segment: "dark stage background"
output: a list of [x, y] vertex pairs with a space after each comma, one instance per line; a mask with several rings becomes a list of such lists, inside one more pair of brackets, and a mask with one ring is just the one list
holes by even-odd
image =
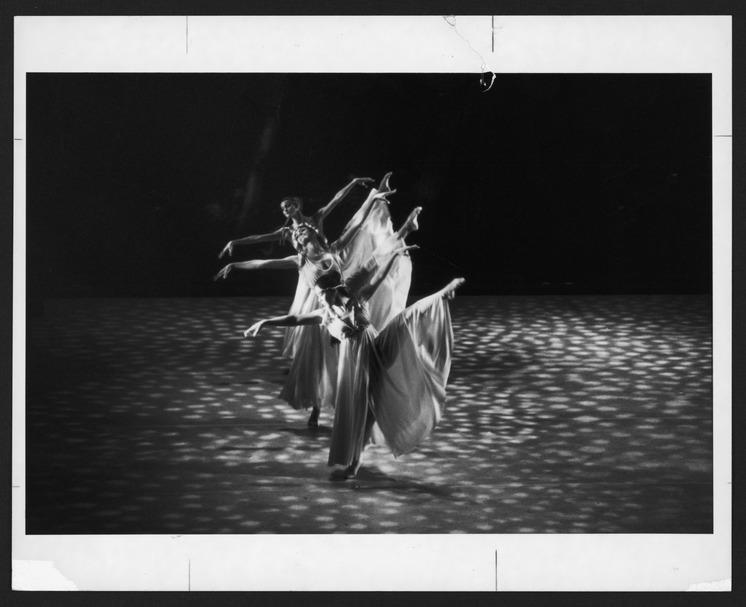
[[[392, 197], [391, 211], [398, 224], [416, 203], [424, 207], [420, 232], [410, 239], [423, 247], [416, 253], [413, 293], [428, 291], [457, 274], [468, 278], [463, 294], [626, 293], [709, 293], [711, 270], [710, 75], [498, 75], [491, 90], [482, 93], [477, 75], [195, 74], [35, 74], [28, 76], [28, 286], [31, 306], [56, 297], [105, 296], [182, 296], [292, 294], [297, 277], [294, 273], [236, 274], [218, 285], [210, 279], [220, 266], [216, 255], [229, 238], [271, 230], [283, 222], [277, 202], [286, 194], [304, 195], [308, 212], [326, 202], [351, 176], [379, 176], [392, 169], [399, 193]], [[331, 217], [326, 230], [333, 237], [363, 197], [360, 190]], [[289, 248], [273, 246], [240, 249], [236, 259], [290, 254]]]

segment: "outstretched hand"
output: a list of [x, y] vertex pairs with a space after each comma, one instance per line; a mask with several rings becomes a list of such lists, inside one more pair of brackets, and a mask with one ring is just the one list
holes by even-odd
[[373, 182], [374, 184], [374, 179], [367, 177], [357, 177], [352, 179], [352, 185], [359, 185], [368, 187], [372, 187]]
[[260, 331], [264, 324], [264, 321], [259, 321], [247, 329], [243, 332], [244, 337], [246, 338], [250, 336], [252, 337], [256, 337]]
[[418, 245], [414, 244], [415, 245], [409, 245], [397, 248], [394, 252], [397, 254], [404, 254], [411, 250], [415, 250], [420, 248], [419, 247]]
[[225, 255], [232, 256], [234, 243], [232, 242], [234, 241], [229, 241], [221, 251], [219, 255], [219, 259], [224, 257]]
[[216, 281], [220, 279], [226, 279], [229, 274], [233, 268], [233, 264], [230, 263], [225, 266], [214, 276], [213, 280]]

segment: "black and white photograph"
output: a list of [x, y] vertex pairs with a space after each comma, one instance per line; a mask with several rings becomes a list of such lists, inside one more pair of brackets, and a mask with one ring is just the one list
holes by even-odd
[[25, 252], [23, 452], [24, 536], [59, 536], [311, 536], [320, 543], [339, 535], [563, 536], [640, 534], [710, 536], [714, 533], [714, 295], [713, 74], [700, 71], [359, 70], [345, 70], [31, 70], [24, 73]]

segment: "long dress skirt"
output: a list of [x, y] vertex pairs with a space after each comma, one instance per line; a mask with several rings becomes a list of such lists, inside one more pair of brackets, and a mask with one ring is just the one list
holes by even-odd
[[340, 344], [335, 401], [335, 415], [328, 464], [349, 466], [358, 460], [371, 434], [370, 414], [374, 418], [387, 444], [395, 456], [413, 451], [431, 432], [440, 420], [445, 403], [447, 380], [450, 372], [453, 342], [453, 334], [448, 304], [439, 293], [422, 299], [395, 316], [379, 334], [372, 325]]
[[298, 327], [303, 330], [298, 336], [295, 351], [289, 370], [279, 397], [286, 401], [295, 409], [305, 409], [313, 407], [328, 409], [333, 409], [337, 369], [338, 348], [333, 345], [326, 329], [318, 324]]
[[[314, 291], [299, 274], [295, 295], [288, 314], [293, 315], [297, 315], [309, 312], [319, 307], [320, 303]], [[285, 331], [282, 353], [283, 357], [293, 358], [299, 343], [302, 339], [302, 334], [307, 327], [305, 326], [299, 326], [297, 327], [288, 327]]]
[[[296, 409], [315, 407], [329, 408], [334, 406], [337, 369], [337, 348], [332, 347], [330, 337], [322, 326], [298, 326], [286, 331], [282, 354], [292, 358], [290, 369], [280, 396]], [[387, 204], [381, 200], [375, 200], [366, 217], [356, 214], [346, 226], [341, 237], [330, 246], [340, 259], [343, 277], [352, 276], [354, 290], [361, 288], [364, 282], [373, 276], [378, 265], [393, 249], [401, 244], [395, 237]], [[411, 260], [406, 256], [399, 256], [369, 303], [369, 316], [374, 327], [381, 328], [393, 317], [405, 308], [411, 280]], [[314, 288], [300, 276], [290, 314], [301, 314], [311, 312], [321, 305]]]
[[[355, 282], [357, 276], [371, 277], [374, 273], [374, 266], [382, 263], [394, 249], [405, 244], [396, 237], [387, 203], [383, 200], [376, 199], [361, 226], [349, 243], [339, 250], [344, 275], [353, 291], [357, 291], [363, 285]], [[385, 279], [368, 302], [368, 314], [370, 322], [379, 331], [397, 314], [405, 309], [411, 283], [412, 265], [409, 256], [398, 256]], [[351, 218], [338, 242], [345, 240], [345, 236], [350, 227], [361, 221], [362, 208]]]

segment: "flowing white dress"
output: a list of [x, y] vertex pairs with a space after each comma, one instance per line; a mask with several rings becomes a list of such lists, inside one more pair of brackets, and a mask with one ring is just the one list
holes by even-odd
[[[326, 312], [323, 325], [340, 340], [335, 396], [335, 413], [328, 464], [346, 466], [356, 463], [371, 435], [373, 419], [377, 423], [387, 444], [395, 456], [411, 452], [429, 435], [439, 421], [445, 404], [447, 379], [450, 373], [453, 339], [449, 306], [440, 293], [436, 293], [415, 303], [393, 317], [379, 333], [368, 321], [365, 305], [356, 304], [344, 315]], [[339, 332], [342, 324], [355, 328], [352, 335], [346, 336]]]
[[[367, 209], [365, 204], [349, 221], [339, 239], [329, 245], [329, 253], [314, 261], [299, 257], [299, 279], [294, 300], [289, 313], [295, 315], [308, 313], [322, 306], [314, 288], [320, 277], [326, 275], [331, 267], [340, 273], [353, 293], [362, 288], [391, 251], [402, 244], [394, 231], [387, 203], [380, 199], [374, 199]], [[280, 396], [296, 409], [315, 407], [330, 408], [334, 406], [338, 356], [338, 348], [333, 347], [325, 326], [305, 325], [286, 330], [283, 353], [292, 358], [291, 366]], [[412, 266], [409, 256], [398, 256], [384, 280], [368, 303], [369, 321], [375, 328], [381, 328], [405, 308], [410, 286]], [[316, 225], [313, 229], [318, 235], [320, 231]]]

